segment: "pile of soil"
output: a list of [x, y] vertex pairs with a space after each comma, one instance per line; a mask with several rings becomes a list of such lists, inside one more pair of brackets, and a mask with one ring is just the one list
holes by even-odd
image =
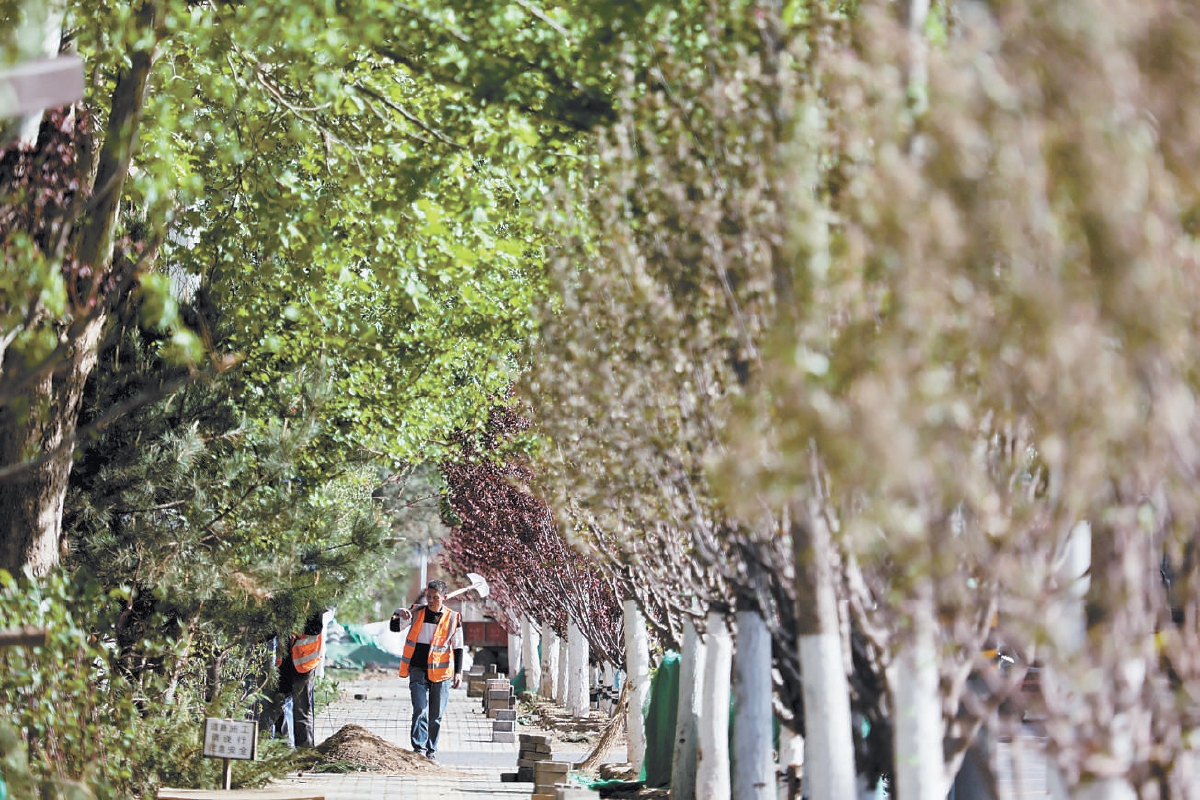
[[347, 724], [316, 748], [324, 764], [343, 764], [347, 762], [360, 765], [363, 770], [378, 771], [395, 775], [411, 774], [441, 770], [439, 765], [412, 751], [389, 742], [359, 725]]

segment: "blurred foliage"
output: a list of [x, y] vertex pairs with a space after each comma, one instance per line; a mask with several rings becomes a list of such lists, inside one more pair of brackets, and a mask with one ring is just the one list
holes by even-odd
[[[220, 780], [220, 761], [200, 757], [204, 716], [243, 717], [253, 699], [232, 683], [211, 702], [204, 702], [204, 683], [185, 685], [170, 703], [163, 700], [165, 680], [130, 682], [120, 665], [120, 652], [111, 633], [121, 600], [129, 595], [128, 587], [106, 591], [80, 573], [72, 579], [59, 572], [38, 581], [27, 575], [17, 579], [0, 571], [0, 627], [32, 626], [49, 631], [45, 646], [0, 649], [0, 750], [3, 754], [2, 772], [12, 798], [40, 796], [65, 800], [151, 796], [158, 785], [217, 786]], [[240, 764], [234, 773], [241, 785], [256, 785], [289, 769], [292, 751], [275, 743], [263, 742], [257, 762]], [[170, 642], [159, 642], [159, 655], [168, 661], [176, 657]]]

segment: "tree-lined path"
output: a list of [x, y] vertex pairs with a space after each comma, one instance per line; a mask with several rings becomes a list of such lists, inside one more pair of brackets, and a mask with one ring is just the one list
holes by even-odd
[[[82, 99], [0, 125], [0, 631], [34, 626], [46, 642], [0, 652], [0, 796], [145, 799], [162, 786], [213, 786], [221, 768], [202, 754], [203, 719], [251, 719], [304, 623], [325, 608], [358, 625], [411, 600], [410, 573], [483, 574], [498, 644], [520, 638], [528, 688], [574, 720], [588, 718], [592, 694], [627, 710], [629, 772], [652, 766], [674, 800], [774, 800], [778, 773], [803, 765], [806, 796], [819, 800], [870, 800], [883, 783], [904, 800], [943, 800], [978, 742], [1023, 740], [1037, 718], [1056, 800], [1194, 800], [1200, 784], [1200, 272], [1200, 4], [1166, 0], [747, 0], [730, 4], [655, 0], [0, 0], [0, 77], [17, 63], [72, 54], [85, 64]], [[411, 777], [325, 778], [334, 796], [448, 793], [500, 796], [506, 758], [455, 697], [445, 763]], [[404, 746], [408, 704], [399, 680], [325, 710], [324, 734], [353, 719]], [[310, 764], [310, 755], [267, 740], [239, 780], [254, 786]], [[646, 696], [671, 697], [641, 730]], [[999, 762], [982, 766], [993, 786], [1007, 774]]]
[[[328, 800], [452, 800], [472, 798], [527, 798], [531, 790], [531, 783], [501, 783], [501, 772], [516, 772], [517, 744], [491, 742], [491, 722], [482, 711], [480, 700], [468, 697], [464, 689], [451, 690], [438, 757], [438, 764], [422, 765], [415, 774], [389, 775], [378, 773], [320, 774], [311, 773], [289, 776], [284, 783], [322, 788]], [[341, 699], [318, 711], [315, 730], [318, 744], [348, 724], [360, 725], [375, 734], [405, 749], [409, 748], [409, 725], [411, 714], [407, 679], [392, 678], [385, 680], [361, 680], [343, 684]], [[555, 759], [578, 761], [586, 755], [582, 750], [554, 750]], [[623, 748], [616, 747], [608, 753], [611, 760], [624, 761]], [[353, 699], [362, 694], [366, 699]]]

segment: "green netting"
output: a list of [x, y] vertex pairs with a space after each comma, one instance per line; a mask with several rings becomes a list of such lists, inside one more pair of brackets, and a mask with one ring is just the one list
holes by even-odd
[[644, 786], [641, 782], [635, 782], [625, 781], [618, 779], [602, 779], [592, 780], [577, 776], [573, 774], [569, 777], [571, 782], [581, 786], [598, 791], [603, 789], [632, 791], [637, 790]]
[[679, 654], [673, 651], [667, 651], [651, 682], [649, 701], [645, 710], [646, 754], [640, 779], [646, 787], [667, 787], [670, 782], [679, 696]]
[[398, 657], [371, 644], [351, 644], [327, 644], [326, 649], [327, 665], [334, 668], [353, 669], [362, 669], [371, 664], [380, 667], [391, 669], [398, 669], [400, 661]]
[[353, 624], [342, 624], [347, 636], [353, 644], [362, 645], [377, 646], [377, 641], [374, 635], [365, 631], [364, 626]]
[[526, 691], [526, 672], [524, 668], [522, 668], [515, 677], [510, 680], [510, 683], [513, 687], [515, 693], [519, 694], [522, 692]]

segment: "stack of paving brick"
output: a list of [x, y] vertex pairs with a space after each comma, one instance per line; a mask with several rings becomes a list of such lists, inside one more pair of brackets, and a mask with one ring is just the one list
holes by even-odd
[[516, 709], [515, 697], [512, 686], [505, 677], [487, 679], [483, 705], [488, 718], [495, 719], [499, 710]]
[[517, 713], [517, 708], [496, 709], [493, 721], [492, 742], [512, 743], [516, 741]]
[[540, 734], [524, 734], [519, 734], [518, 771], [515, 773], [501, 773], [501, 782], [510, 782], [533, 783], [535, 778], [535, 767], [537, 763], [551, 760], [551, 749], [548, 736]]
[[533, 782], [536, 763], [552, 760], [549, 735], [535, 734], [520, 734], [519, 738], [520, 742], [518, 757], [518, 771], [514, 779], [519, 782]]
[[534, 789], [530, 800], [558, 800], [558, 792], [563, 789], [572, 789], [580, 787], [572, 787], [567, 784], [567, 777], [571, 766], [569, 762], [561, 761], [540, 760], [534, 763]]
[[484, 697], [484, 708], [488, 717], [493, 720], [493, 742], [501, 742], [510, 743], [516, 741], [516, 704], [512, 686], [505, 677], [487, 679]]
[[486, 678], [484, 674], [484, 667], [481, 665], [475, 665], [468, 671], [467, 680], [467, 696], [474, 698], [482, 698], [486, 690]]

